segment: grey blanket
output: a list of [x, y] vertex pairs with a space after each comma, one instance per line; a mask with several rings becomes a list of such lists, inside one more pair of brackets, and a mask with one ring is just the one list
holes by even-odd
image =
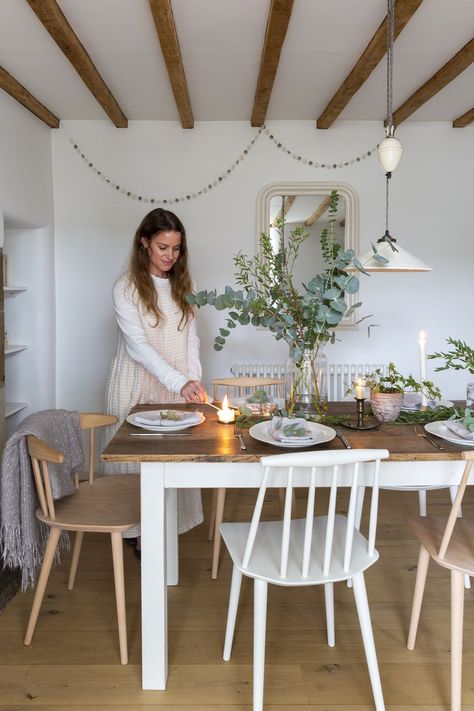
[[[38, 569], [42, 562], [49, 532], [49, 528], [37, 519], [35, 514], [38, 502], [31, 463], [28, 453], [26, 435], [34, 435], [64, 454], [64, 463], [57, 465], [48, 465], [54, 500], [72, 494], [75, 490], [73, 476], [74, 472], [80, 469], [84, 460], [79, 425], [80, 421], [79, 413], [65, 410], [46, 410], [35, 413], [23, 420], [18, 429], [8, 440], [4, 449], [0, 477], [0, 547], [4, 566], [21, 568], [22, 578], [22, 591], [34, 585]], [[62, 539], [63, 545], [68, 543], [68, 537]]]

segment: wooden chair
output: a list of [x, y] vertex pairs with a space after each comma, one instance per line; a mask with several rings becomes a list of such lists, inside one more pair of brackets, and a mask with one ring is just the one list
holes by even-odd
[[242, 376], [236, 377], [219, 378], [211, 380], [213, 387], [213, 401], [219, 400], [218, 389], [220, 386], [226, 388], [226, 395], [230, 400], [232, 396], [231, 389], [234, 389], [234, 395], [237, 397], [243, 397], [246, 393], [256, 389], [274, 387], [279, 397], [282, 398], [282, 388], [284, 380], [280, 378], [266, 377], [253, 377]]
[[[380, 460], [389, 456], [388, 450], [346, 450], [283, 454], [261, 458], [261, 463], [265, 469], [251, 523], [223, 523], [220, 530], [233, 562], [233, 569], [223, 659], [230, 660], [242, 575], [254, 578], [254, 630], [253, 711], [263, 710], [266, 615], [268, 582], [283, 586], [324, 585], [328, 646], [335, 645], [333, 589], [334, 583], [351, 579], [354, 592], [376, 709], [383, 711], [384, 705], [363, 572], [377, 561], [378, 553], [375, 546], [378, 500]], [[372, 491], [368, 540], [355, 526], [356, 506], [359, 466], [360, 462], [369, 462]], [[286, 480], [285, 508], [283, 521], [259, 521], [267, 486], [281, 485], [282, 479]], [[292, 486], [306, 486], [308, 490], [306, 519], [291, 519]], [[316, 487], [330, 487], [328, 510], [325, 516], [314, 516]], [[347, 516], [335, 513], [338, 487], [350, 487], [350, 498]], [[279, 480], [271, 480], [275, 470]]]
[[462, 452], [463, 458], [467, 461], [457, 493], [448, 518], [430, 516], [409, 518], [408, 523], [420, 543], [420, 549], [410, 625], [407, 644], [408, 649], [414, 650], [424, 590], [430, 558], [440, 565], [451, 571], [451, 710], [456, 711], [461, 709], [462, 657], [464, 597], [464, 576], [474, 576], [474, 520], [465, 517], [459, 518], [459, 511], [474, 459], [474, 450]]
[[139, 479], [137, 475], [105, 476], [94, 481], [94, 428], [111, 424], [117, 421], [116, 416], [97, 414], [80, 414], [80, 429], [90, 430], [88, 482], [76, 483], [77, 491], [72, 495], [53, 502], [48, 469], [48, 463], [61, 463], [64, 458], [62, 453], [33, 436], [28, 436], [27, 440], [40, 506], [35, 515], [50, 528], [50, 532], [43, 562], [36, 589], [25, 638], [24, 645], [31, 644], [45, 590], [62, 530], [76, 532], [69, 578], [67, 588], [72, 589], [74, 585], [84, 532], [96, 532], [107, 533], [111, 535], [121, 664], [127, 664], [128, 660], [125, 603], [122, 533], [138, 525], [140, 521], [140, 502]]
[[[278, 397], [282, 397], [282, 393], [283, 379], [268, 377], [251, 377], [244, 376], [215, 379], [212, 380], [213, 390], [213, 401], [218, 401], [218, 386], [226, 387], [226, 395], [232, 403], [232, 398], [231, 389], [235, 389], [235, 397], [244, 397], [246, 393], [262, 388], [267, 390], [272, 387], [277, 389]], [[225, 487], [213, 490], [212, 506], [209, 527], [209, 533], [208, 540], [214, 540], [212, 562], [212, 578], [216, 580], [218, 572], [221, 540], [219, 527], [223, 521], [226, 491]]]

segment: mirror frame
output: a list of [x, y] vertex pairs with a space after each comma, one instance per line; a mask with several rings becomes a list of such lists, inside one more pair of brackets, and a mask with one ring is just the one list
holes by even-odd
[[[330, 181], [313, 182], [299, 181], [270, 183], [261, 189], [257, 197], [257, 223], [256, 250], [259, 250], [259, 237], [262, 232], [268, 233], [270, 216], [270, 202], [272, 198], [283, 195], [305, 195], [326, 196], [330, 194], [332, 190], [336, 190], [345, 199], [346, 207], [344, 242], [344, 248], [354, 250], [355, 254], [359, 254], [359, 203], [357, 194], [353, 187], [345, 183]], [[349, 317], [344, 319], [337, 327], [337, 329], [357, 329], [357, 309]], [[359, 293], [346, 295], [346, 302], [349, 308], [359, 300]]]

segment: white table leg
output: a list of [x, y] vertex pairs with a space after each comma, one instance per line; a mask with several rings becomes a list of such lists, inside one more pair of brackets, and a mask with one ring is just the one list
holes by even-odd
[[167, 656], [167, 574], [166, 547], [166, 516], [164, 478], [166, 466], [162, 463], [141, 463], [141, 470], [141, 583], [142, 623], [142, 688], [149, 690], [162, 690], [166, 689], [168, 663]]
[[167, 553], [167, 582], [168, 586], [174, 586], [178, 584], [179, 578], [179, 563], [178, 540], [177, 500], [177, 489], [166, 489], [166, 529], [167, 535], [166, 539]]

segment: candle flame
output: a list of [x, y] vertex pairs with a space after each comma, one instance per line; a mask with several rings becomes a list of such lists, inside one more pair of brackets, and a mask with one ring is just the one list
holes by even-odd
[[359, 378], [357, 382], [357, 385], [362, 387], [365, 386], [365, 380], [363, 378]]
[[222, 409], [225, 410], [229, 409], [228, 400], [228, 399], [227, 395], [225, 395], [222, 402]]
[[424, 331], [421, 331], [419, 335], [419, 339], [421, 340], [425, 340], [426, 339], [426, 335]]

